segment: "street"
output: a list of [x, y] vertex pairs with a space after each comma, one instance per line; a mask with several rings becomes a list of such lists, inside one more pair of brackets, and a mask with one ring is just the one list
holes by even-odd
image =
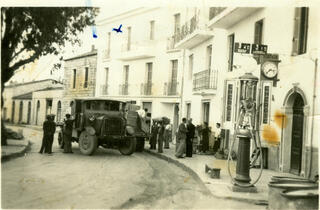
[[250, 205], [246, 203], [228, 200], [217, 199], [208, 194], [204, 185], [196, 180], [186, 172], [176, 166], [145, 153], [135, 153], [130, 156], [123, 156], [116, 150], [107, 150], [99, 148], [93, 156], [85, 156], [80, 154], [77, 144], [73, 144], [74, 154], [63, 154], [55, 139], [52, 156], [38, 154], [42, 135], [40, 131], [23, 128], [24, 137], [32, 139], [32, 149], [25, 156], [2, 163], [2, 208], [9, 208], [114, 208], [118, 209], [127, 208], [153, 208], [172, 209], [201, 208], [229, 209], [234, 208], [250, 209], [265, 208], [261, 206]]

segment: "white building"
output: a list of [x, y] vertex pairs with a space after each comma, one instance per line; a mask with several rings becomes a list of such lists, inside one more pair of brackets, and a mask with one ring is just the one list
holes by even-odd
[[[257, 94], [258, 103], [261, 107], [259, 127], [263, 147], [267, 149], [267, 160], [268, 168], [296, 174], [307, 177], [312, 177], [318, 173], [318, 142], [319, 132], [315, 128], [319, 123], [319, 109], [318, 86], [315, 82], [319, 77], [319, 73], [316, 73], [316, 59], [319, 55], [319, 32], [318, 21], [320, 12], [318, 8], [286, 8], [282, 7], [272, 8], [226, 8], [216, 8], [196, 9], [193, 14], [189, 12], [189, 21], [182, 24], [182, 28], [187, 28], [176, 46], [186, 50], [185, 57], [187, 65], [184, 70], [183, 116], [190, 116], [197, 122], [207, 121], [212, 128], [216, 122], [221, 122], [224, 129], [230, 132], [229, 138], [233, 138], [235, 125], [239, 116], [238, 110], [240, 89], [237, 78], [247, 71], [252, 72], [259, 80]], [[277, 55], [269, 56], [270, 61], [275, 63], [278, 69], [278, 73], [274, 79], [267, 79], [262, 72], [264, 62], [260, 59], [258, 63], [252, 54], [242, 54], [234, 52], [235, 43], [263, 44], [268, 46], [268, 53]]]
[[[170, 118], [175, 130], [179, 122], [179, 105], [181, 102], [181, 90], [183, 66], [183, 51], [174, 49], [172, 37], [176, 28], [175, 23], [176, 18], [174, 11], [167, 8], [139, 8], [109, 18], [100, 20], [98, 23], [99, 34], [104, 34], [98, 45], [98, 59], [96, 95], [105, 97], [109, 99], [130, 100], [139, 105], [143, 108], [147, 108], [153, 117], [166, 116]], [[111, 30], [118, 27], [122, 24], [122, 34]]]

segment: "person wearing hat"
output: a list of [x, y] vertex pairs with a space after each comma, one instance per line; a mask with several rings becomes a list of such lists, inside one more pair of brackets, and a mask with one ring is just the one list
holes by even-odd
[[49, 154], [49, 155], [52, 154], [52, 146], [54, 138], [54, 134], [56, 130], [56, 125], [54, 121], [54, 119], [55, 115], [51, 114], [50, 116], [49, 114], [48, 123], [48, 129], [49, 129], [47, 141], [45, 149], [45, 152]]
[[64, 152], [62, 153], [73, 153], [72, 151], [72, 147], [71, 143], [72, 137], [73, 124], [74, 120], [71, 119], [71, 115], [70, 114], [66, 114], [66, 119], [64, 121], [64, 128], [63, 132], [64, 136], [63, 141], [64, 139]]
[[43, 124], [43, 135], [41, 147], [39, 153], [42, 154], [44, 152], [46, 152], [47, 144], [48, 141], [50, 137], [49, 132], [50, 134], [50, 125], [49, 118], [50, 120], [50, 115], [48, 115], [47, 114], [46, 119]]

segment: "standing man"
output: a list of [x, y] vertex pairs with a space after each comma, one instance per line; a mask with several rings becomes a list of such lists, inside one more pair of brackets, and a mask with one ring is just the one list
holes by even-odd
[[42, 141], [41, 148], [39, 152], [41, 155], [46, 150], [47, 146], [48, 139], [51, 137], [49, 137], [50, 127], [50, 122], [49, 124], [50, 115], [48, 115], [47, 114], [46, 119], [43, 124], [43, 136]]
[[163, 124], [165, 123], [163, 122], [162, 120], [159, 124], [158, 140], [158, 153], [163, 153], [163, 144], [164, 134], [164, 130], [165, 128]]
[[204, 122], [204, 127], [201, 132], [202, 134], [202, 152], [205, 153], [209, 150], [209, 136], [211, 132], [208, 126], [208, 123], [206, 122]]
[[171, 132], [171, 125], [169, 122], [165, 127], [165, 136], [164, 134], [165, 138], [164, 136], [165, 143], [164, 147], [165, 149], [169, 149], [169, 142], [171, 142], [172, 133]]
[[186, 157], [192, 157], [193, 149], [192, 150], [193, 144], [193, 140], [195, 133], [195, 127], [192, 123], [192, 119], [190, 118], [188, 122], [187, 128], [186, 141]]
[[56, 125], [54, 121], [54, 115], [49, 115], [48, 121], [49, 125], [49, 130], [45, 152], [49, 154], [50, 156], [52, 153], [52, 146], [54, 138], [54, 134], [56, 130]]
[[214, 134], [215, 138], [214, 148], [213, 150], [215, 154], [218, 150], [219, 150], [221, 142], [221, 132], [220, 123], [216, 123], [216, 127], [215, 136]]
[[72, 138], [73, 123], [74, 121], [75, 120], [71, 119], [71, 115], [70, 114], [66, 114], [66, 118], [64, 124], [64, 131], [63, 129], [64, 136], [63, 141], [64, 139], [64, 152], [62, 153], [73, 153], [72, 150], [71, 142]]
[[157, 122], [153, 121], [153, 124], [151, 130], [150, 146], [150, 149], [155, 150], [156, 148], [157, 137], [158, 131], [158, 127]]
[[183, 118], [182, 121], [183, 122], [179, 125], [177, 137], [177, 142], [180, 142], [176, 144], [178, 148], [177, 148], [175, 156], [178, 158], [183, 158], [183, 155], [185, 151], [186, 143], [186, 135], [187, 131], [186, 122], [186, 118]]

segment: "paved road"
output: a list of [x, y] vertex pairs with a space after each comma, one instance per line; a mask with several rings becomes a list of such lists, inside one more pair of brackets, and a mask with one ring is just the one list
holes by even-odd
[[144, 153], [136, 153], [131, 156], [123, 156], [115, 150], [98, 149], [94, 156], [85, 156], [80, 154], [77, 144], [73, 144], [74, 154], [62, 154], [55, 139], [53, 156], [42, 155], [38, 153], [40, 146], [41, 132], [25, 128], [23, 134], [33, 140], [32, 150], [25, 156], [2, 163], [2, 208], [82, 208], [133, 208], [146, 209], [150, 208], [165, 209], [185, 209], [189, 208], [240, 209], [256, 208], [265, 209], [261, 206], [256, 206], [234, 201], [217, 199], [209, 195], [204, 185], [176, 166]]

